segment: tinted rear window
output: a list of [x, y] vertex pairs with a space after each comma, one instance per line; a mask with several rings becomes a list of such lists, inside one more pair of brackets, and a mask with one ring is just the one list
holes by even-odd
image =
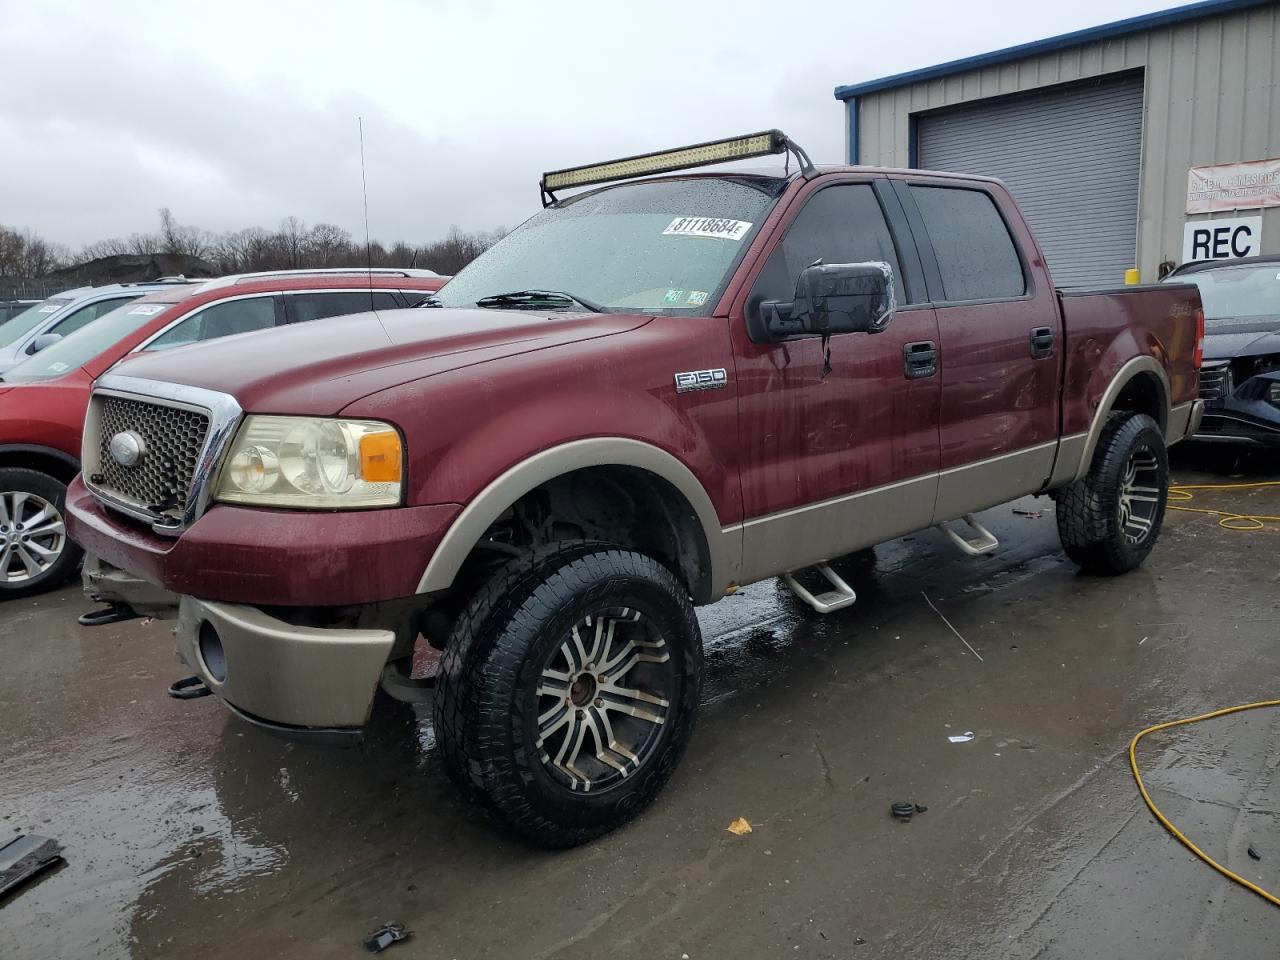
[[1026, 283], [1017, 249], [1004, 221], [990, 196], [979, 190], [943, 187], [911, 186], [911, 192], [926, 226], [941, 273], [945, 299], [949, 301], [964, 301], [1016, 297], [1026, 292]]

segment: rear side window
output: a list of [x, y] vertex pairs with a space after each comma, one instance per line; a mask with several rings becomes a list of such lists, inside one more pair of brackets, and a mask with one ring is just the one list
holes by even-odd
[[946, 301], [965, 301], [1015, 297], [1026, 293], [1026, 282], [1015, 244], [992, 198], [980, 190], [944, 187], [912, 186], [911, 192], [928, 232], [940, 270]]
[[137, 295], [127, 297], [110, 299], [97, 302], [84, 307], [72, 313], [52, 327], [49, 332], [58, 334], [65, 337], [75, 332], [94, 320], [137, 298]]
[[878, 200], [870, 184], [844, 184], [821, 189], [808, 200], [767, 262], [753, 291], [753, 296], [766, 300], [790, 300], [794, 297], [797, 278], [804, 268], [820, 260], [827, 264], [875, 261], [887, 262], [892, 267], [897, 303], [906, 303], [900, 268], [893, 240]]
[[290, 322], [302, 322], [336, 316], [377, 310], [396, 309], [401, 306], [394, 293], [383, 291], [343, 291], [339, 292], [321, 292], [286, 295], [286, 303]]
[[218, 302], [183, 320], [148, 345], [148, 350], [161, 350], [236, 334], [250, 332], [274, 327], [277, 322], [276, 305], [272, 296]]

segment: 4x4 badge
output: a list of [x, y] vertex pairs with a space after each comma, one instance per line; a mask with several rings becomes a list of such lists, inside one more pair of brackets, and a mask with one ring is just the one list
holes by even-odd
[[677, 393], [717, 389], [724, 389], [727, 385], [727, 373], [725, 368], [712, 369], [684, 372], [674, 374], [675, 388]]

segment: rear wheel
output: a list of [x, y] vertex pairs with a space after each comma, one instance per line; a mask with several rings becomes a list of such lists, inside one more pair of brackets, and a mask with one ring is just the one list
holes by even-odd
[[1112, 575], [1128, 572], [1140, 565], [1153, 548], [1161, 530], [1168, 494], [1168, 465], [1165, 441], [1154, 419], [1142, 414], [1112, 413], [1104, 428], [1087, 475], [1058, 494], [1057, 517], [1060, 539], [1068, 556], [1089, 572]]
[[0, 600], [37, 594], [60, 585], [72, 576], [82, 555], [81, 550], [66, 535], [63, 513], [65, 509], [66, 486], [58, 480], [42, 472], [17, 468], [0, 468]]
[[702, 640], [687, 591], [668, 569], [648, 556], [598, 544], [559, 548], [507, 567], [477, 593], [459, 618], [441, 664], [435, 702], [436, 729], [451, 777], [527, 840], [547, 847], [573, 846], [610, 831], [635, 816], [658, 794], [673, 772], [691, 734], [700, 693]]

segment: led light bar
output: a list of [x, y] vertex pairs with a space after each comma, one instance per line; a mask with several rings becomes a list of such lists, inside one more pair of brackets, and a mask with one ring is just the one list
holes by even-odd
[[791, 152], [795, 154], [804, 173], [809, 174], [813, 168], [807, 154], [777, 129], [763, 132], [629, 157], [616, 160], [544, 173], [540, 184], [545, 206], [555, 201], [554, 190], [584, 186], [737, 160]]

